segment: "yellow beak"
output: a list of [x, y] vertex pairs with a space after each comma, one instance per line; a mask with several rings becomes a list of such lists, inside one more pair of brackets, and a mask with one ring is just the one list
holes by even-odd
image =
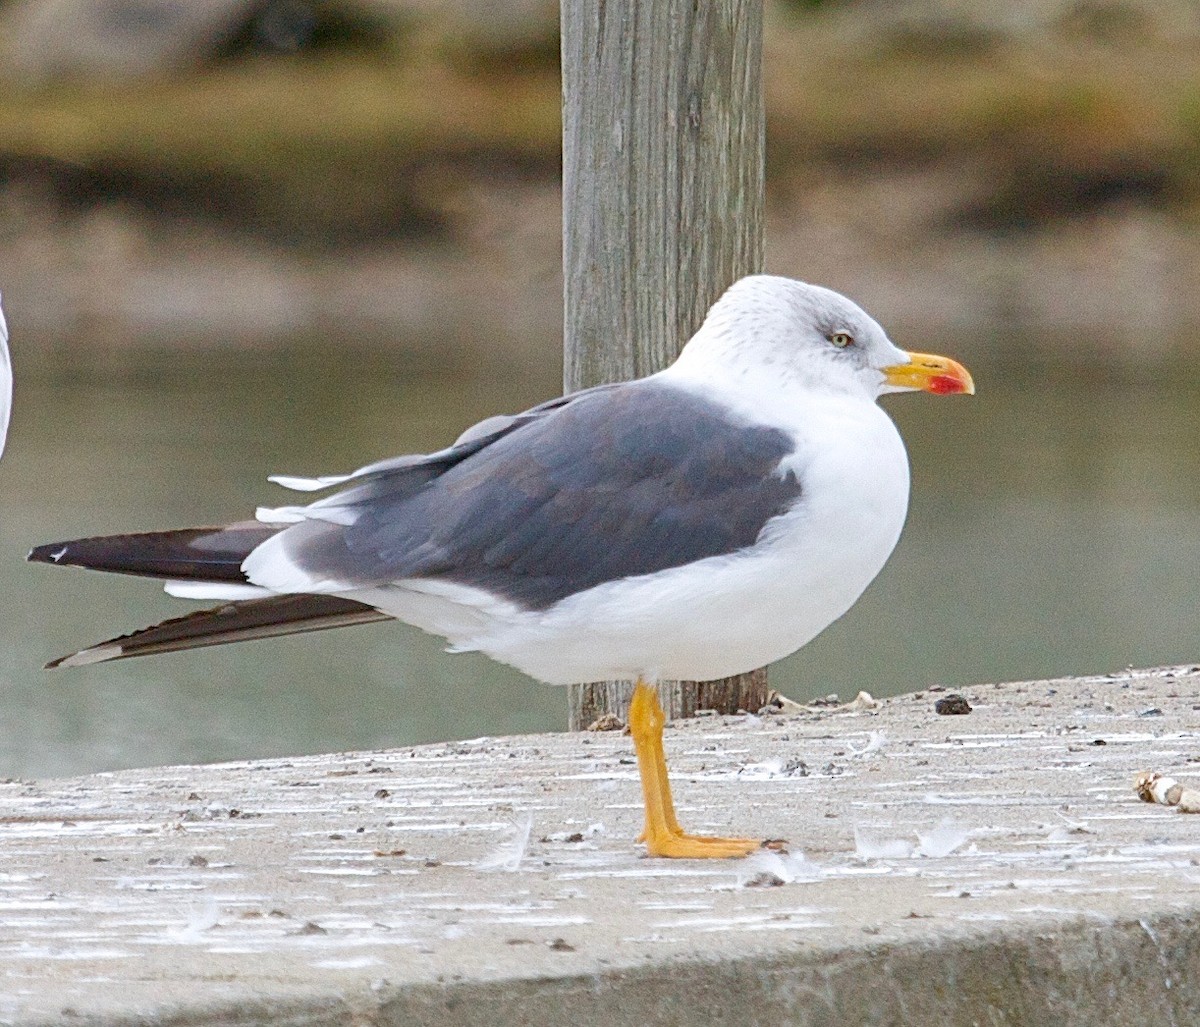
[[919, 353], [908, 353], [909, 363], [886, 367], [882, 369], [888, 384], [897, 387], [925, 391], [940, 395], [953, 394], [973, 395], [975, 391], [973, 379], [964, 366], [952, 359], [943, 356]]

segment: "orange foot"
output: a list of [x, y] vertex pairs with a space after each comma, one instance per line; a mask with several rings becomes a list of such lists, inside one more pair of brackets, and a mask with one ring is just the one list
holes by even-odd
[[646, 828], [638, 840], [646, 843], [648, 856], [671, 858], [736, 858], [745, 856], [765, 843], [757, 839], [692, 835], [682, 830], [675, 815], [662, 743], [662, 735], [665, 718], [655, 690], [639, 678], [631, 702], [628, 720], [637, 756], [645, 806]]

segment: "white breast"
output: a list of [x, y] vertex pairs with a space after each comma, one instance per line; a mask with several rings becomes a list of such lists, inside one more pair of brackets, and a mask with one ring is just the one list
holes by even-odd
[[797, 473], [803, 490], [800, 502], [788, 513], [773, 520], [752, 549], [649, 575], [607, 583], [562, 601], [546, 611], [488, 618], [488, 627], [452, 639], [458, 648], [476, 649], [550, 683], [650, 676], [705, 680], [747, 671], [791, 654], [847, 611], [883, 566], [899, 538], [908, 505], [909, 473], [905, 449], [893, 423], [877, 405], [860, 397], [791, 394], [784, 409], [755, 397], [756, 418], [792, 433], [798, 447], [783, 469]]

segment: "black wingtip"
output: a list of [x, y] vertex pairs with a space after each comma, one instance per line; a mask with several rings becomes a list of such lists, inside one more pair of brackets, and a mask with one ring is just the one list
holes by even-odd
[[29, 562], [57, 563], [65, 553], [69, 543], [58, 542], [36, 546], [29, 550], [25, 560]]
[[27, 554], [28, 561], [63, 566], [76, 566], [94, 570], [171, 580], [222, 581], [241, 583], [246, 580], [241, 570], [241, 563], [253, 549], [279, 531], [279, 525], [247, 521], [225, 526], [89, 537], [36, 546]]
[[216, 607], [192, 612], [91, 646], [47, 663], [46, 669], [69, 669], [135, 657], [167, 653], [246, 640], [275, 637], [289, 634], [390, 620], [390, 616], [357, 601], [334, 595], [288, 594], [257, 599], [226, 602]]

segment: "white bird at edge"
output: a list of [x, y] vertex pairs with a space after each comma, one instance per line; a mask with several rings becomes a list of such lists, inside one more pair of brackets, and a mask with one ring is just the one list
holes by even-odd
[[637, 682], [629, 715], [645, 802], [645, 842], [651, 855], [679, 857], [743, 856], [761, 843], [753, 838], [708, 838], [685, 833], [674, 814], [662, 744], [663, 713], [650, 683], [660, 678], [709, 680], [744, 672], [793, 653], [848, 610], [881, 569], [898, 541], [908, 508], [909, 470], [904, 443], [876, 399], [887, 392], [974, 393], [971, 375], [951, 358], [902, 351], [864, 310], [834, 291], [780, 277], [756, 274], [731, 285], [670, 367], [642, 379], [584, 390], [513, 416], [488, 419], [439, 452], [381, 461], [342, 477], [272, 479], [296, 491], [336, 490], [309, 504], [258, 510], [257, 519], [222, 527], [84, 539], [36, 547], [29, 559], [164, 579], [175, 596], [221, 600], [221, 605], [98, 644], [49, 665], [75, 666], [234, 641], [396, 618], [448, 639], [452, 651], [479, 651], [551, 684], [625, 678]]
[[8, 342], [9, 334], [2, 306], [0, 302], [0, 454], [5, 447], [11, 414], [13, 386], [12, 368]]

